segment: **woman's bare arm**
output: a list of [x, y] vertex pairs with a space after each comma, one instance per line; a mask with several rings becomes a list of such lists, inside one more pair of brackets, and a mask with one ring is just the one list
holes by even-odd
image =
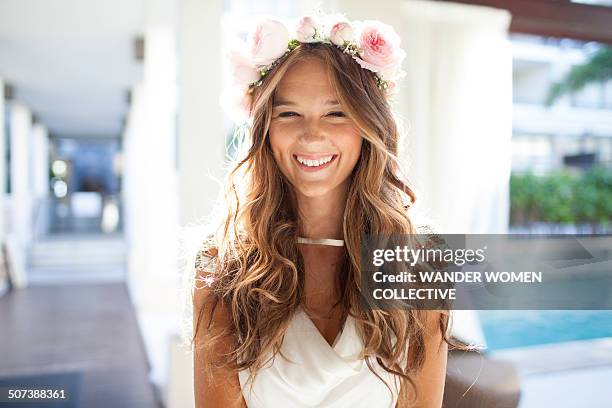
[[[447, 362], [448, 346], [446, 342], [442, 340], [442, 333], [439, 327], [439, 323], [440, 313], [436, 311], [427, 311], [426, 315], [424, 339], [424, 343], [426, 356], [424, 364], [422, 368], [417, 374], [412, 377], [417, 390], [417, 399], [414, 407], [423, 408], [442, 408]], [[398, 404], [396, 408], [404, 408]]]
[[194, 329], [196, 326], [200, 308], [205, 307], [199, 327], [195, 337], [194, 364], [194, 392], [196, 408], [239, 407], [246, 408], [247, 406], [242, 396], [238, 375], [235, 371], [224, 369], [213, 369], [211, 378], [206, 374], [205, 369], [207, 365], [219, 360], [221, 354], [229, 352], [234, 345], [234, 340], [229, 338], [225, 341], [219, 342], [215, 348], [202, 348], [201, 344], [205, 330], [210, 330], [214, 332], [225, 329], [230, 322], [229, 315], [221, 303], [217, 304], [214, 313], [210, 312], [213, 301], [211, 294], [206, 287], [200, 289], [201, 283], [196, 285], [193, 301]]

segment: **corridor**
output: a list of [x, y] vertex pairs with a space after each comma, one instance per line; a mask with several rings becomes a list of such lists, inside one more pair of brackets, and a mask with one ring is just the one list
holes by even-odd
[[[66, 404], [48, 406], [77, 408], [81, 407], [146, 408], [161, 406], [156, 402], [153, 387], [147, 379], [148, 366], [133, 307], [129, 300], [127, 286], [123, 283], [98, 284], [92, 285], [74, 285], [30, 286], [25, 289], [11, 291], [0, 299], [0, 325], [3, 329], [0, 338], [0, 349], [2, 353], [0, 360], [0, 386], [35, 384], [35, 377], [45, 383], [67, 388], [72, 395]], [[16, 403], [9, 406], [23, 407], [31, 404]]]

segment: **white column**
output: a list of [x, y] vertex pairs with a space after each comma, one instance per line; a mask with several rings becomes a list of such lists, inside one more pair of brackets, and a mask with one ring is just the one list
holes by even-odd
[[180, 222], [182, 226], [209, 214], [212, 209], [219, 190], [218, 184], [210, 177], [220, 178], [225, 149], [225, 141], [224, 115], [218, 103], [222, 79], [221, 29], [220, 24], [224, 0], [179, 0], [178, 16], [179, 66], [179, 83], [180, 93], [178, 119], [178, 156], [180, 207]]
[[49, 141], [47, 128], [43, 125], [37, 122], [32, 128], [32, 173], [33, 193], [34, 199], [43, 199], [48, 196], [49, 190]]
[[[6, 139], [5, 128], [5, 118], [4, 81], [0, 77], [0, 244], [4, 244], [6, 231], [5, 227], [6, 203], [5, 197], [6, 193], [6, 168], [5, 157], [7, 148], [5, 144]], [[0, 270], [0, 296], [7, 290], [8, 286], [7, 284], [8, 280], [4, 270]], [[0, 251], [0, 262], [4, 263], [3, 251]]]
[[[5, 201], [6, 191], [6, 162], [5, 162], [7, 146], [6, 145], [6, 136], [5, 131], [6, 121], [9, 118], [5, 118], [5, 107], [4, 90], [5, 84], [2, 78], [0, 76], [0, 240], [3, 240], [6, 232], [5, 223], [5, 212], [6, 205]], [[1, 250], [0, 252], [0, 258], [2, 255]]]
[[47, 198], [49, 193], [49, 147], [48, 132], [45, 126], [40, 123], [37, 123], [32, 126], [31, 133], [31, 139], [32, 145], [30, 151], [30, 182], [32, 190], [32, 201], [33, 225], [32, 230], [35, 235], [34, 239], [48, 231], [49, 223]]
[[486, 7], [422, 0], [409, 0], [402, 3], [402, 39], [408, 55], [406, 61], [407, 76], [403, 82], [401, 115], [406, 119], [409, 129], [404, 159], [413, 163], [409, 171], [419, 189], [422, 206], [436, 222], [442, 232], [453, 233], [507, 233], [509, 206], [509, 191], [512, 100], [512, 58], [508, 32], [510, 14], [505, 10]]
[[[224, 4], [224, 0], [178, 0], [178, 20], [177, 31], [179, 66], [178, 157], [180, 216], [180, 225], [185, 226], [210, 214], [219, 192], [219, 184], [214, 180], [223, 178], [222, 166], [225, 152], [225, 117], [219, 105], [219, 98], [222, 80], [222, 34], [221, 20]], [[179, 335], [168, 349], [170, 353], [168, 388], [164, 401], [169, 408], [194, 406], [192, 356], [187, 354], [179, 345]]]
[[138, 207], [141, 203], [144, 187], [142, 180], [146, 179], [143, 155], [138, 153], [143, 141], [144, 126], [146, 122], [144, 104], [142, 97], [142, 83], [135, 86], [131, 91], [131, 100], [130, 107], [123, 136], [123, 183], [122, 190], [124, 206], [124, 232], [126, 241], [128, 245], [128, 285], [133, 303], [138, 304], [139, 300], [137, 273], [144, 270], [143, 263], [145, 258], [134, 256], [135, 251], [141, 244], [139, 237], [144, 228], [144, 219], [139, 216]]
[[11, 161], [10, 166], [11, 170], [11, 231], [8, 244], [13, 266], [15, 283], [18, 288], [27, 286], [26, 267], [26, 251], [31, 239], [32, 227], [32, 192], [30, 183], [29, 166], [31, 143], [31, 113], [26, 107], [19, 103], [13, 103], [11, 107], [11, 127], [10, 131], [11, 147]]
[[178, 192], [175, 161], [176, 147], [176, 63], [175, 2], [171, 0], [154, 0], [150, 4], [145, 33], [145, 58], [143, 64], [143, 81], [133, 91], [133, 99], [124, 137], [125, 160], [126, 232], [128, 243], [128, 283], [151, 368], [150, 379], [164, 395], [167, 373], [169, 339], [177, 331], [178, 311], [177, 285], [178, 279], [177, 258]]

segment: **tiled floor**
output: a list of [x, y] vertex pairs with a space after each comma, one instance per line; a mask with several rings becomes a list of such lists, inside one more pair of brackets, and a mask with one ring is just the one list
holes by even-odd
[[82, 372], [79, 407], [144, 407], [148, 408], [161, 406], [156, 401], [153, 388], [147, 378], [148, 367], [133, 308], [129, 300], [127, 288], [123, 283], [113, 284], [55, 286], [34, 286], [21, 290], [14, 290], [0, 298], [0, 377], [14, 377], [23, 375], [75, 371]]

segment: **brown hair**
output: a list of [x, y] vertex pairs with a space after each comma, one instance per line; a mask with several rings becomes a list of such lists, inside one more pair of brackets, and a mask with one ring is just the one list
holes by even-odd
[[[304, 263], [296, 243], [299, 222], [292, 187], [279, 169], [273, 157], [268, 136], [275, 90], [289, 68], [305, 58], [320, 58], [329, 68], [330, 78], [343, 109], [360, 131], [364, 139], [360, 157], [353, 171], [344, 212], [343, 230], [346, 250], [344, 269], [340, 273], [341, 295], [339, 302], [354, 318], [365, 345], [364, 356], [374, 356], [384, 369], [399, 376], [402, 385], [399, 399], [402, 407], [409, 402], [409, 388], [415, 388], [410, 376], [424, 365], [425, 312], [416, 310], [375, 310], [364, 307], [360, 300], [360, 253], [362, 234], [415, 234], [416, 230], [406, 210], [417, 197], [402, 176], [397, 157], [400, 132], [384, 92], [378, 88], [373, 73], [360, 67], [352, 57], [331, 44], [315, 43], [299, 45], [279, 60], [277, 64], [252, 91], [250, 138], [248, 148], [229, 174], [225, 198], [226, 212], [217, 232], [214, 269], [210, 272], [214, 280], [210, 289], [216, 299], [212, 310], [220, 301], [230, 315], [232, 323], [227, 331], [218, 335], [203, 333], [204, 345], [213, 344], [229, 333], [236, 341], [236, 348], [222, 363], [236, 370], [251, 369], [250, 381], [266, 363], [269, 357], [279, 352], [283, 337], [296, 310], [302, 301], [304, 289]], [[448, 313], [440, 313], [439, 325], [444, 341], [451, 344], [447, 335]], [[194, 335], [201, 329], [203, 307], [199, 312]], [[410, 342], [408, 365], [403, 363], [408, 343]], [[379, 377], [366, 358], [371, 370]]]

